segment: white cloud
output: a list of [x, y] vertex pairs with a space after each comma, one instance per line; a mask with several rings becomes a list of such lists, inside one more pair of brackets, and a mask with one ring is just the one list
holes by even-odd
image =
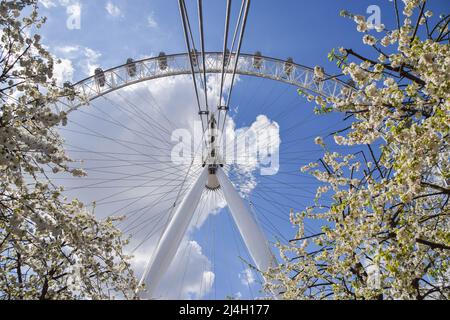
[[76, 0], [58, 0], [60, 1], [54, 0], [39, 0], [38, 2], [42, 4], [45, 8], [50, 9], [48, 8], [56, 7], [59, 5], [63, 6], [67, 6], [74, 5], [81, 8], [81, 4]]
[[74, 67], [73, 69], [72, 61], [68, 59], [59, 59], [61, 63], [56, 63], [54, 66], [54, 77], [56, 78], [59, 85], [63, 84], [65, 82], [69, 82], [73, 83]]
[[56, 1], [50, 0], [39, 0], [40, 3], [46, 8], [56, 7], [58, 5], [54, 2]]
[[67, 45], [65, 46], [57, 47], [55, 50], [58, 55], [63, 57], [63, 58], [72, 60], [72, 61], [76, 68], [76, 70], [81, 71], [86, 76], [92, 76], [96, 68], [100, 66], [98, 62], [102, 54], [90, 48], [77, 45]]
[[[226, 140], [222, 144], [232, 148], [225, 150], [226, 156], [226, 163], [232, 164], [230, 170], [237, 174], [236, 180], [240, 183], [236, 186], [243, 197], [249, 194], [257, 186], [256, 174], [258, 170], [263, 174], [272, 174], [277, 172], [279, 168], [279, 161], [278, 154], [281, 141], [279, 133], [279, 126], [276, 122], [271, 120], [265, 115], [258, 115], [253, 123], [248, 127], [237, 128], [233, 119], [229, 116], [225, 129], [225, 133], [222, 138]], [[234, 144], [230, 144], [229, 141], [236, 141], [236, 145], [234, 150]]]
[[[211, 261], [203, 254], [201, 246], [196, 241], [188, 240], [185, 238], [181, 244], [177, 253], [172, 263], [166, 272], [160, 284], [156, 290], [153, 298], [160, 299], [200, 299], [206, 296], [212, 289], [215, 279], [215, 275], [212, 271]], [[154, 247], [141, 250], [133, 257], [132, 264], [138, 277], [141, 275], [147, 262], [153, 251]], [[143, 293], [143, 298], [150, 298]]]
[[86, 75], [90, 76], [93, 75], [96, 68], [100, 67], [99, 63], [98, 65], [98, 60], [101, 56], [102, 55], [98, 52], [92, 49], [86, 47], [85, 49], [84, 47], [84, 52], [85, 58], [82, 64], [83, 69]]
[[239, 274], [239, 278], [240, 278], [242, 284], [247, 286], [252, 284], [256, 281], [254, 273], [250, 268], [247, 268]]
[[154, 13], [152, 12], [147, 18], [147, 23], [148, 27], [153, 28], [159, 27], [158, 26], [158, 24], [154, 17]]
[[56, 50], [63, 54], [67, 55], [71, 55], [75, 53], [79, 50], [79, 46], [63, 46], [61, 47], [57, 47]]
[[108, 1], [105, 7], [105, 8], [109, 15], [111, 15], [113, 17], [117, 17], [122, 16], [122, 13], [119, 7], [113, 4], [112, 2]]
[[76, 0], [59, 0], [60, 5], [64, 6], [68, 6], [73, 5], [80, 6], [81, 8], [81, 4]]

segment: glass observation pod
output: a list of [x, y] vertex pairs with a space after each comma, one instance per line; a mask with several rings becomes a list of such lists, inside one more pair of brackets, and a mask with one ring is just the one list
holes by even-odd
[[253, 58], [253, 67], [256, 69], [261, 69], [263, 61], [261, 52], [260, 51], [256, 51]]
[[95, 68], [95, 81], [98, 86], [103, 87], [105, 86], [106, 80], [104, 72], [101, 68], [97, 68], [96, 70]]
[[347, 84], [353, 88], [354, 88], [356, 84], [355, 83], [352, 79], [350, 79], [346, 81]]
[[292, 75], [293, 67], [293, 59], [290, 57], [288, 57], [284, 65], [284, 71], [287, 77], [290, 77], [291, 73]]
[[158, 56], [158, 65], [160, 69], [161, 70], [163, 71], [167, 69], [168, 65], [168, 61], [165, 52], [160, 52]]
[[133, 77], [135, 77], [137, 73], [137, 69], [136, 64], [132, 58], [128, 58], [126, 64], [126, 68], [128, 76]]
[[315, 68], [314, 77], [313, 79], [316, 84], [318, 84], [324, 80], [324, 77], [325, 73], [324, 68], [320, 66], [316, 66]]
[[72, 84], [68, 81], [63, 84], [63, 88], [68, 91], [67, 97], [69, 100], [70, 101], [74, 101], [75, 99], [75, 93], [73, 89], [72, 91]]
[[191, 60], [194, 67], [197, 67], [198, 65], [198, 51], [196, 49], [192, 49], [191, 52]]
[[230, 61], [230, 51], [227, 49], [226, 48], [225, 54], [224, 65], [227, 66], [228, 66], [228, 65]]

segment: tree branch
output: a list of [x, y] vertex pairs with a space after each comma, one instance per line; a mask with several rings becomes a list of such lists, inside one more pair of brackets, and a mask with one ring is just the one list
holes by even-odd
[[450, 195], [450, 189], [448, 188], [443, 187], [438, 185], [427, 182], [422, 181], [421, 184], [425, 186], [429, 187], [433, 189], [438, 190], [445, 194]]
[[442, 244], [432, 242], [424, 239], [418, 238], [416, 238], [416, 242], [420, 243], [421, 244], [426, 245], [432, 248], [433, 249], [437, 249], [450, 250], [450, 246], [449, 246]]
[[[413, 75], [408, 72], [404, 71], [403, 68], [399, 67], [394, 68], [388, 64], [383, 64], [384, 68], [392, 71], [397, 72], [403, 77], [407, 78], [419, 84], [424, 86], [426, 83], [421, 79], [416, 76]], [[344, 49], [348, 52], [347, 53], [352, 55], [357, 58], [363, 61], [367, 61], [373, 65], [379, 64], [375, 61], [367, 58], [355, 52], [351, 49]]]

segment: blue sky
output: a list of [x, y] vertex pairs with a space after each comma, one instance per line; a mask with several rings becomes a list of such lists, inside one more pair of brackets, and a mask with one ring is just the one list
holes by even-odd
[[[124, 62], [129, 57], [137, 57], [161, 52], [174, 53], [182, 52], [185, 47], [177, 1], [153, 0], [136, 0], [132, 1], [118, 0], [111, 2], [121, 11], [115, 16], [110, 15], [105, 8], [108, 1], [79, 1], [82, 7], [81, 14], [81, 30], [70, 30], [65, 27], [66, 6], [43, 8], [42, 12], [49, 17], [43, 30], [48, 44], [56, 46], [75, 44], [88, 47], [102, 54], [101, 65], [105, 68], [114, 66]], [[243, 52], [253, 52], [257, 50], [268, 56], [283, 58], [290, 56], [306, 65], [324, 64], [324, 57], [333, 47], [360, 45], [361, 34], [354, 32], [354, 23], [339, 16], [340, 10], [345, 9], [361, 14], [366, 14], [366, 10], [369, 5], [376, 4], [381, 8], [381, 16], [383, 24], [390, 25], [394, 22], [391, 0], [357, 0], [359, 1], [341, 0], [301, 1], [287, 0], [275, 2], [267, 0], [252, 1], [246, 40], [243, 45]], [[215, 51], [222, 49], [222, 41], [225, 6], [225, 1], [204, 1], [206, 33], [206, 50]], [[433, 0], [430, 5], [437, 8], [436, 13], [444, 12], [450, 6], [446, 0]], [[196, 8], [196, 1], [187, 1], [188, 10], [194, 15]], [[235, 0], [233, 8], [235, 18], [239, 9], [239, 3]], [[60, 0], [51, 0], [56, 3]]]
[[[129, 57], [136, 59], [153, 56], [160, 52], [177, 53], [186, 52], [177, 0], [115, 0], [107, 1], [41, 0], [41, 13], [49, 18], [42, 30], [43, 41], [52, 53], [63, 61], [59, 74], [65, 80], [76, 82], [90, 75], [96, 67], [109, 68], [123, 64]], [[256, 176], [257, 186], [249, 195], [253, 210], [270, 241], [291, 239], [296, 231], [288, 221], [289, 209], [302, 210], [313, 201], [316, 184], [312, 178], [299, 172], [300, 167], [320, 157], [322, 150], [312, 142], [317, 135], [325, 136], [346, 126], [340, 114], [317, 116], [313, 113], [313, 105], [299, 97], [294, 87], [272, 81], [240, 77], [233, 98], [233, 108], [238, 108], [232, 115], [237, 128], [250, 126], [261, 113], [280, 126], [280, 171], [276, 176]], [[342, 9], [368, 16], [366, 9], [374, 3], [381, 8], [381, 21], [390, 29], [395, 23], [391, 1], [357, 0], [284, 1], [253, 0], [251, 8], [242, 52], [249, 53], [260, 51], [266, 56], [284, 59], [291, 57], [298, 63], [309, 66], [321, 65], [330, 73], [337, 72], [333, 64], [327, 61], [327, 54], [333, 48], [344, 46], [366, 53], [371, 51], [361, 43], [362, 34], [357, 32], [353, 22], [338, 15]], [[207, 219], [191, 230], [176, 259], [177, 267], [172, 267], [161, 291], [161, 297], [214, 299], [230, 296], [238, 298], [253, 298], [261, 296], [258, 278], [242, 261], [251, 261], [226, 208], [219, 208], [215, 214], [207, 215]], [[145, 109], [150, 98], [153, 104], [169, 108], [175, 103], [180, 111], [180, 105], [193, 99], [193, 90], [188, 78], [147, 84], [150, 89], [144, 87], [122, 92], [120, 96], [114, 95], [73, 116], [75, 126], [61, 132], [70, 144], [92, 150], [121, 150], [111, 144], [101, 144], [99, 133], [126, 136], [123, 132], [116, 132], [98, 119], [108, 114], [119, 119], [127, 117], [112, 110], [111, 103], [121, 104], [131, 100]], [[222, 51], [225, 1], [204, 1], [206, 51]], [[70, 195], [88, 202], [105, 198], [118, 201], [105, 207], [100, 206], [95, 210], [101, 217], [127, 206], [119, 202], [122, 189], [108, 185], [109, 190], [78, 188], [86, 185], [86, 181], [61, 180], [74, 189]], [[74, 5], [81, 8], [80, 30], [66, 28], [67, 8]], [[142, 261], [147, 258], [154, 245], [148, 242], [157, 240], [157, 235], [147, 242], [140, 253], [138, 272], [142, 272]], [[450, 10], [450, 1], [434, 0], [431, 7], [437, 15]], [[196, 39], [196, 1], [186, 0]], [[78, 149], [69, 147], [75, 159], [92, 158], [88, 152], [81, 155], [76, 153]], [[239, 7], [238, 1], [233, 1], [232, 21], [235, 21]], [[307, 234], [319, 230], [321, 225], [310, 223]], [[332, 145], [332, 138], [327, 137], [331, 150], [350, 151]], [[144, 232], [153, 226], [140, 219]], [[166, 114], [183, 118], [183, 114], [179, 114], [168, 109]], [[89, 176], [94, 181], [99, 173], [93, 169]], [[94, 162], [86, 160], [84, 166], [95, 168]], [[240, 183], [237, 176], [230, 177], [236, 184]], [[128, 114], [130, 123], [134, 123], [132, 114]], [[143, 211], [143, 219], [152, 212]], [[93, 139], [85, 139], [89, 131]], [[127, 142], [137, 138], [129, 135]], [[149, 192], [155, 194], [156, 187]], [[143, 235], [134, 242], [139, 243]], [[95, 131], [97, 139], [91, 134]]]

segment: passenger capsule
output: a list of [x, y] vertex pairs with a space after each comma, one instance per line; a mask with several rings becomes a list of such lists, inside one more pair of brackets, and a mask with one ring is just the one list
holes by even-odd
[[260, 51], [256, 51], [253, 58], [253, 67], [256, 69], [260, 69], [262, 66], [263, 58], [262, 60], [262, 55]]
[[289, 77], [292, 73], [294, 65], [293, 67], [293, 60], [290, 56], [286, 61], [284, 65], [284, 70], [285, 74]]
[[158, 58], [158, 63], [160, 70], [164, 71], [165, 70], [166, 70], [168, 66], [168, 62], [167, 57], [165, 53], [166, 52], [160, 52]]
[[126, 68], [128, 76], [133, 77], [135, 77], [137, 73], [137, 69], [136, 64], [132, 58], [128, 58], [126, 64]]
[[104, 72], [101, 68], [97, 68], [96, 70], [95, 68], [95, 80], [98, 86], [99, 85], [100, 87], [104, 87], [106, 83], [106, 80]]
[[197, 67], [198, 65], [198, 51], [196, 49], [192, 49], [191, 52], [191, 60], [194, 67]]
[[227, 49], [226, 48], [225, 54], [224, 65], [227, 66], [228, 66], [228, 65], [230, 61], [230, 51]]
[[319, 66], [315, 66], [314, 69], [314, 76], [313, 80], [317, 83], [318, 83], [324, 80], [325, 78], [325, 72], [323, 67]]
[[63, 87], [67, 93], [67, 98], [71, 101], [73, 101], [75, 98], [75, 92], [73, 88], [71, 83], [69, 82], [65, 82], [63, 85]]

